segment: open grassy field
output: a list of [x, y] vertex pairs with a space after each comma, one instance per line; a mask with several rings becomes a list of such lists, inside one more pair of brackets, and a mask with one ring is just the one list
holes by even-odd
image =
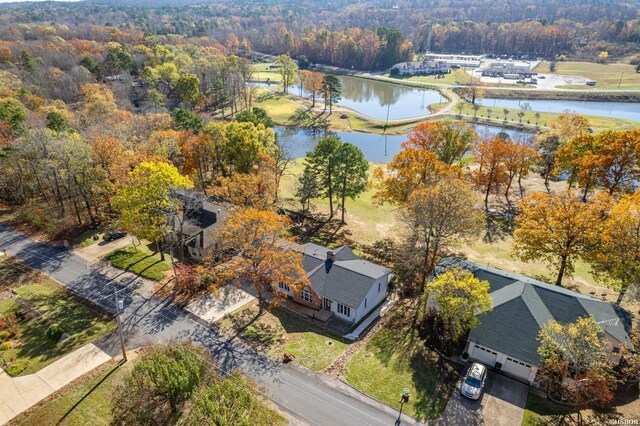
[[296, 356], [295, 362], [315, 371], [321, 371], [333, 363], [349, 346], [349, 342], [324, 330], [299, 316], [281, 308], [274, 309], [257, 318], [257, 303], [255, 301], [220, 321], [220, 327], [225, 335], [233, 336], [237, 335], [244, 341], [258, 350], [265, 352], [275, 359], [281, 359], [285, 351]]
[[282, 78], [278, 69], [274, 68], [269, 68], [269, 66], [265, 64], [253, 64], [253, 70], [254, 72], [252, 76], [252, 80], [264, 82], [268, 81], [275, 82], [281, 82]]
[[[369, 189], [354, 201], [347, 199], [346, 206], [346, 228], [344, 236], [348, 239], [358, 243], [371, 243], [379, 239], [391, 237], [400, 223], [395, 214], [395, 207], [389, 205], [373, 206], [372, 197], [374, 192]], [[281, 194], [287, 206], [300, 208], [294, 197], [297, 179], [303, 173], [303, 159], [297, 159], [287, 171], [281, 182]], [[311, 202], [316, 211], [328, 215], [329, 211], [329, 201], [317, 199]], [[381, 165], [370, 163], [370, 174]]]
[[[387, 205], [374, 206], [372, 200], [373, 190], [369, 189], [354, 201], [347, 200], [347, 209], [346, 224], [333, 237], [334, 241], [317, 241], [326, 244], [370, 244], [382, 238], [395, 238], [401, 229], [401, 222], [398, 217], [396, 207]], [[488, 233], [484, 233], [475, 241], [455, 249], [459, 254], [479, 263], [486, 264], [512, 272], [553, 280], [554, 277], [547, 264], [541, 262], [525, 263], [514, 259], [510, 251], [512, 238], [510, 229], [491, 232], [491, 242], [487, 240]], [[596, 283], [587, 265], [577, 261], [575, 276], [565, 279], [565, 285], [574, 286], [582, 292], [587, 294], [594, 290], [599, 295], [606, 291], [608, 300], [615, 300], [616, 292], [612, 289], [606, 289]], [[286, 205], [299, 209], [294, 197], [296, 181], [303, 171], [303, 160], [298, 158], [287, 171], [281, 182], [281, 193]], [[544, 189], [542, 178], [534, 174], [523, 182], [527, 193]], [[317, 212], [328, 215], [328, 200], [313, 200], [312, 204]], [[552, 189], [564, 188], [566, 184], [562, 182], [552, 182]], [[497, 199], [493, 202], [498, 206], [504, 203], [504, 199]], [[371, 163], [370, 170], [382, 166]], [[517, 200], [514, 194], [513, 199]]]
[[[597, 82], [597, 86], [592, 88], [586, 85], [568, 86], [559, 86], [559, 88], [568, 88], [585, 90], [590, 89], [618, 89], [622, 90], [627, 89], [640, 89], [640, 73], [636, 73], [635, 66], [628, 64], [618, 63], [600, 64], [588, 62], [557, 62], [557, 68], [554, 74], [567, 75], [575, 75], [584, 77], [593, 80]], [[550, 73], [549, 67], [550, 63], [545, 61], [540, 63], [534, 70], [539, 73]]]
[[[115, 323], [110, 316], [96, 306], [82, 301], [59, 284], [43, 275], [32, 270], [20, 262], [10, 258], [0, 258], [0, 294], [4, 295], [0, 306], [0, 341], [10, 348], [0, 351], [0, 355], [7, 363], [7, 372], [12, 375], [21, 375], [33, 373], [72, 351], [115, 331]], [[48, 336], [48, 331], [53, 324], [59, 326], [63, 333], [59, 340]], [[7, 298], [6, 295], [13, 290], [17, 295]]]
[[[535, 111], [525, 111], [518, 109], [506, 109], [507, 112], [505, 117], [505, 109], [496, 107], [488, 107], [476, 105], [478, 107], [477, 111], [471, 102], [460, 101], [451, 112], [475, 117], [496, 119], [509, 123], [524, 124], [540, 126], [546, 126], [549, 119], [560, 114]], [[588, 116], [592, 127], [596, 130], [628, 130], [640, 128], [640, 123], [629, 120], [595, 116]], [[438, 104], [437, 108], [444, 104]]]

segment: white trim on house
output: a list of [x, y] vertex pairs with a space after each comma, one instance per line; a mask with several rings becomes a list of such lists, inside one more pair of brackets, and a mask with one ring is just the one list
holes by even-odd
[[470, 359], [480, 362], [490, 368], [496, 368], [496, 364], [500, 364], [500, 371], [506, 375], [526, 382], [531, 385], [536, 385], [535, 378], [539, 367], [530, 363], [497, 351], [491, 348], [479, 344], [475, 342], [470, 341], [468, 345], [468, 354]]

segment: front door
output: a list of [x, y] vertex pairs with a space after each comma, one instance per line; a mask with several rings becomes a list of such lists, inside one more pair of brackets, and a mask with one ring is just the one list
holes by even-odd
[[331, 310], [332, 302], [332, 300], [325, 298], [323, 298], [323, 307], [328, 310]]

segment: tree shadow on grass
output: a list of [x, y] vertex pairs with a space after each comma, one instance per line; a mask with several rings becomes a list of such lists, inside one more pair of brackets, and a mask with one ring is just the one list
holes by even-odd
[[111, 368], [107, 374], [105, 375], [90, 389], [77, 401], [75, 402], [73, 406], [69, 408], [61, 418], [57, 421], [56, 425], [60, 425], [64, 423], [64, 421], [77, 407], [99, 387], [114, 373], [119, 370], [122, 365], [123, 365], [124, 361], [120, 361], [118, 364]]
[[513, 232], [515, 228], [515, 224], [512, 216], [507, 213], [487, 212], [486, 216], [485, 233], [482, 240], [486, 243], [492, 243], [498, 240], [503, 240], [508, 237], [513, 235]]

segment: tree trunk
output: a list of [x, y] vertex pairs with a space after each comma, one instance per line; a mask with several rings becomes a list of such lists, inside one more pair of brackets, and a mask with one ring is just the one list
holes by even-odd
[[485, 198], [484, 202], [485, 206], [485, 210], [488, 210], [488, 200], [491, 188], [491, 181], [489, 181], [487, 185], [487, 189], [485, 194]]
[[623, 286], [619, 294], [615, 303], [616, 305], [620, 305], [625, 296], [627, 291], [630, 284], [626, 284], [628, 285]]
[[316, 96], [315, 91], [313, 91], [312, 94], [312, 108], [316, 107], [315, 106], [315, 104]]
[[160, 253], [161, 261], [164, 261], [165, 259], [165, 257], [163, 249], [162, 244], [160, 241], [156, 241], [156, 248], [159, 253]]
[[557, 278], [555, 284], [561, 287], [562, 287], [562, 281], [566, 268], [567, 260], [567, 256], [562, 256], [561, 259], [561, 263]]
[[343, 225], [346, 224], [345, 219], [345, 209], [346, 189], [347, 181], [346, 172], [343, 180], [342, 191], [342, 206], [341, 204], [342, 209], [341, 222]]
[[332, 177], [332, 169], [330, 165], [328, 168], [328, 191], [330, 206], [330, 215], [329, 220], [333, 218], [334, 214], [333, 203], [333, 195], [332, 180], [331, 175]]

